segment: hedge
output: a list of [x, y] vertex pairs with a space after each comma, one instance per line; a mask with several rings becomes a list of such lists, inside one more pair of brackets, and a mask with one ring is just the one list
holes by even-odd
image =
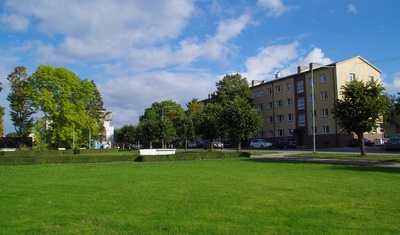
[[104, 155], [82, 154], [71, 154], [55, 155], [51, 156], [49, 155], [35, 156], [31, 155], [27, 156], [14, 156], [0, 157], [0, 165], [23, 165], [46, 164], [60, 164], [83, 163], [93, 163], [116, 162], [132, 161], [139, 162], [150, 162], [171, 161], [194, 160], [217, 159], [235, 158], [244, 157], [250, 157], [251, 154], [247, 152], [209, 151], [208, 152], [196, 153], [180, 153], [173, 155], [147, 155], [141, 156], [129, 154], [125, 155]]

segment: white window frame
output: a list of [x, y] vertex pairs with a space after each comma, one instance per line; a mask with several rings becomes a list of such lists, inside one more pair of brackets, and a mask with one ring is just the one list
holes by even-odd
[[278, 137], [283, 137], [284, 135], [284, 130], [282, 129], [280, 129], [276, 131]]
[[349, 78], [350, 81], [354, 81], [356, 79], [356, 75], [354, 73], [350, 73]]
[[264, 104], [258, 104], [258, 110], [262, 111], [263, 109], [264, 111]]
[[293, 131], [293, 129], [288, 129], [288, 136], [293, 136], [294, 129]]
[[276, 85], [275, 88], [275, 93], [281, 93], [282, 91], [282, 85]]
[[330, 133], [329, 126], [323, 126], [323, 134], [329, 134]]
[[277, 100], [276, 103], [276, 108], [282, 108], [283, 106], [283, 100]]
[[287, 101], [287, 106], [292, 106], [293, 104], [293, 99], [292, 98], [288, 98]]
[[272, 93], [272, 89], [270, 88], [266, 88], [266, 91], [267, 95], [271, 95]]
[[287, 113], [287, 120], [290, 121], [288, 122], [293, 121], [293, 117], [294, 117], [293, 113], [289, 113], [288, 115]]
[[287, 83], [286, 86], [286, 90], [291, 90], [292, 88], [291, 83]]
[[304, 97], [298, 97], [297, 102], [297, 106], [298, 110], [303, 110], [305, 107]]
[[309, 102], [312, 103], [313, 102], [312, 98], [314, 98], [314, 103], [316, 100], [316, 94], [314, 93], [315, 94], [310, 94], [309, 97]]
[[301, 81], [297, 81], [296, 86], [297, 93], [303, 93], [304, 91], [304, 83], [301, 79]]
[[258, 98], [259, 97], [263, 97], [264, 95], [264, 94], [263, 90], [258, 90], [257, 93]]
[[[310, 118], [313, 118], [313, 112], [311, 109], [310, 114]], [[314, 118], [318, 117], [317, 116], [317, 110], [314, 110], [314, 113], [315, 117]]]
[[284, 115], [276, 115], [276, 122], [283, 122], [284, 120]]
[[320, 77], [320, 83], [326, 83], [327, 81], [327, 75], [325, 74], [321, 74]]
[[272, 122], [273, 124], [273, 117], [272, 116], [268, 116], [267, 119], [267, 123], [271, 124]]
[[326, 91], [322, 91], [321, 94], [321, 100], [327, 100], [328, 98], [328, 92]]
[[324, 117], [328, 117], [329, 113], [329, 110], [327, 109], [322, 109], [322, 115], [320, 116]]
[[273, 103], [271, 102], [267, 102], [267, 109], [272, 109], [273, 107]]
[[298, 115], [297, 118], [298, 122], [298, 126], [305, 126], [306, 122], [305, 119], [305, 115], [306, 114], [302, 113]]
[[274, 135], [273, 136], [273, 131], [272, 130], [268, 130], [268, 137], [273, 137]]

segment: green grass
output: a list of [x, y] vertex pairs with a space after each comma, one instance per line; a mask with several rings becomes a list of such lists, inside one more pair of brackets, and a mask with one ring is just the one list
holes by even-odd
[[400, 234], [400, 226], [398, 218], [400, 211], [400, 169], [327, 164], [290, 162], [275, 160], [243, 159], [161, 162], [120, 162], [96, 164], [67, 164], [16, 166], [0, 166], [0, 234]]

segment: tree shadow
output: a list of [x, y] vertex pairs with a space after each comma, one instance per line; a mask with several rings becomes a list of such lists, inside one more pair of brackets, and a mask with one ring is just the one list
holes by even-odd
[[331, 168], [337, 170], [348, 170], [364, 172], [376, 172], [391, 173], [400, 174], [400, 167], [398, 167], [399, 162], [389, 161], [374, 162], [362, 161], [358, 161], [331, 159], [327, 160], [315, 159], [293, 158], [248, 158], [243, 160], [246, 161], [258, 163], [279, 164], [320, 164], [331, 165]]

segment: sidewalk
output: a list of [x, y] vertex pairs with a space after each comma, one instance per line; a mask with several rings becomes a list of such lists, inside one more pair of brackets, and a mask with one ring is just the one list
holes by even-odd
[[284, 152], [280, 152], [282, 153], [267, 154], [261, 155], [251, 155], [250, 159], [251, 158], [277, 159], [291, 161], [312, 162], [321, 163], [344, 164], [355, 165], [367, 166], [382, 167], [391, 167], [400, 168], [400, 162], [388, 161], [384, 161], [362, 160], [357, 160], [335, 159], [325, 159], [315, 158], [301, 157], [289, 156], [294, 153], [288, 154]]

